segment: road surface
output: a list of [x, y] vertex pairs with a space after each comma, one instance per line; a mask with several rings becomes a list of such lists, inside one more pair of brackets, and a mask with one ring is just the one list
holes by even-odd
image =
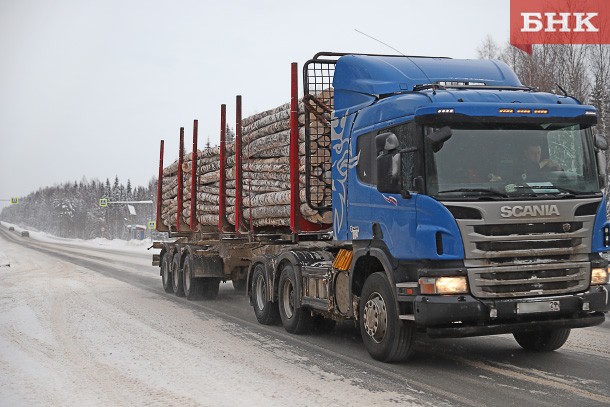
[[548, 354], [525, 353], [509, 335], [474, 338], [433, 340], [418, 336], [415, 355], [408, 363], [384, 364], [372, 360], [364, 349], [358, 330], [350, 323], [341, 324], [329, 333], [298, 336], [287, 334], [281, 326], [259, 326], [245, 296], [234, 291], [230, 283], [222, 284], [218, 300], [192, 302], [163, 292], [157, 268], [150, 266], [151, 254], [96, 249], [24, 238], [0, 225], [0, 250], [10, 261], [10, 266], [0, 268], [0, 406], [129, 406], [134, 405], [163, 406], [497, 406], [610, 406], [610, 321], [593, 328], [574, 330], [564, 348]]

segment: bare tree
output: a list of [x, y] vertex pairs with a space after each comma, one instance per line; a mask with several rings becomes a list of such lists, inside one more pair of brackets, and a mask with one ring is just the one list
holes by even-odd
[[500, 48], [489, 33], [485, 38], [481, 44], [477, 49], [478, 59], [498, 59], [500, 55]]

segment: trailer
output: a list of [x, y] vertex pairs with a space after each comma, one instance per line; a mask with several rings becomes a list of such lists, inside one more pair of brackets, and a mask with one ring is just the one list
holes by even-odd
[[193, 125], [193, 151], [185, 153], [183, 127], [180, 132], [180, 150], [176, 162], [164, 167], [164, 144], [161, 140], [156, 230], [168, 233], [171, 239], [153, 244], [162, 251], [152, 259], [159, 266], [164, 291], [192, 299], [215, 299], [220, 281], [232, 281], [236, 289], [246, 292], [260, 324], [282, 324], [289, 333], [301, 334], [315, 327], [331, 328], [336, 321], [352, 320], [359, 325], [365, 347], [374, 359], [385, 361], [405, 360], [413, 351], [413, 337], [418, 331], [431, 337], [460, 337], [512, 333], [520, 346], [531, 351], [553, 351], [565, 344], [571, 329], [602, 324], [609, 309], [608, 261], [601, 255], [610, 249], [610, 226], [606, 217], [606, 137], [593, 134], [597, 110], [569, 96], [544, 93], [522, 85], [510, 67], [499, 61], [394, 55], [346, 54], [322, 52], [303, 65], [303, 97], [298, 96], [298, 64], [291, 64], [291, 95], [289, 104], [242, 119], [242, 96], [236, 97], [235, 140], [227, 140], [226, 104], [220, 108], [220, 146], [198, 150], [196, 120]]

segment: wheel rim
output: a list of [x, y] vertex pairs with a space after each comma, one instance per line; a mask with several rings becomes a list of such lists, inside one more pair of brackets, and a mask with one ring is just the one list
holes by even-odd
[[363, 318], [364, 327], [367, 333], [376, 343], [380, 343], [385, 336], [387, 329], [387, 311], [385, 302], [383, 298], [379, 293], [375, 292], [369, 298], [364, 307]]
[[256, 304], [259, 310], [263, 310], [266, 300], [267, 297], [266, 292], [266, 285], [264, 280], [264, 276], [262, 274], [258, 274], [256, 281], [256, 287], [255, 291], [256, 295]]
[[283, 285], [282, 290], [282, 303], [285, 316], [289, 319], [292, 318], [294, 311], [294, 291], [292, 283], [288, 280], [286, 280]]

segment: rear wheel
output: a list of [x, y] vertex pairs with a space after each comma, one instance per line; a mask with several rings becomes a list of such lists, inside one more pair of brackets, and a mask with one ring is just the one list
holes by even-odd
[[285, 264], [282, 270], [279, 281], [279, 313], [284, 327], [289, 333], [300, 334], [308, 332], [311, 328], [312, 318], [310, 311], [306, 308], [300, 307], [297, 291], [297, 281], [294, 269], [291, 264]]
[[183, 274], [180, 268], [180, 254], [176, 253], [173, 257], [172, 265], [171, 269], [172, 279], [172, 283], [173, 291], [176, 296], [182, 297], [184, 296], [183, 281]]
[[548, 330], [527, 332], [515, 333], [513, 335], [518, 344], [525, 350], [539, 352], [548, 352], [556, 350], [562, 347], [567, 340], [571, 331], [570, 329], [556, 329], [552, 330]]
[[184, 293], [187, 299], [190, 300], [200, 299], [202, 295], [203, 282], [201, 278], [194, 278], [193, 262], [191, 256], [187, 255], [184, 263], [183, 272], [183, 283]]
[[173, 293], [172, 278], [171, 268], [172, 266], [172, 258], [169, 253], [165, 253], [165, 254], [161, 263], [161, 271], [162, 283], [165, 293]]
[[252, 299], [255, 315], [259, 323], [265, 325], [276, 325], [280, 320], [278, 305], [279, 304], [269, 301], [268, 283], [265, 274], [263, 264], [257, 264], [254, 269], [252, 277]]
[[360, 300], [359, 312], [361, 333], [364, 344], [368, 352], [374, 359], [386, 362], [405, 360], [412, 353], [415, 329], [413, 325], [400, 320], [392, 291], [388, 279], [384, 273], [378, 272], [370, 275], [365, 282]]

